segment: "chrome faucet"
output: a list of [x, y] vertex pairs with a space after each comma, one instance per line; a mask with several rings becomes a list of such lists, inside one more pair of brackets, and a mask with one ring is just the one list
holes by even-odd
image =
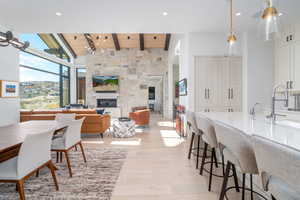
[[249, 114], [250, 112], [250, 114], [253, 118], [254, 119], [256, 114], [255, 110], [256, 106], [260, 104], [260, 102], [259, 104], [258, 102], [254, 104], [252, 108], [251, 107]]
[[[268, 118], [272, 118], [272, 121], [275, 122], [276, 120], [276, 116], [286, 116], [284, 115], [276, 114], [275, 109], [275, 103], [278, 102], [276, 101], [281, 102], [279, 101], [284, 102], [284, 106], [287, 107], [288, 107], [289, 97], [289, 90], [287, 86], [286, 88], [286, 86], [282, 84], [280, 84], [276, 85], [273, 89], [272, 102], [271, 113], [268, 117], [267, 115]], [[285, 96], [284, 98], [276, 98], [276, 94], [280, 92], [277, 91], [279, 88], [281, 88], [285, 90], [284, 92]]]

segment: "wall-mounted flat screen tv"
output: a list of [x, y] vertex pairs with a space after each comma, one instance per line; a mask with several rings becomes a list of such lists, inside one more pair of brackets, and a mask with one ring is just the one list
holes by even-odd
[[93, 76], [93, 88], [95, 92], [100, 93], [104, 93], [117, 92], [119, 88], [119, 77], [117, 76]]

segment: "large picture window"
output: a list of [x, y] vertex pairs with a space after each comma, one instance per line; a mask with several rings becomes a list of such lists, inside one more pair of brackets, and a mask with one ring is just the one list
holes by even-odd
[[62, 107], [70, 103], [70, 71], [69, 67], [53, 62], [25, 52], [20, 52], [20, 87], [21, 109], [50, 109]]

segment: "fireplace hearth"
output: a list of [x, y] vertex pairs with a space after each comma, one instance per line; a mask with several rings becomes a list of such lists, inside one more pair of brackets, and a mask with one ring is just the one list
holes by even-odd
[[117, 107], [117, 99], [97, 99], [97, 107], [100, 108], [110, 108]]

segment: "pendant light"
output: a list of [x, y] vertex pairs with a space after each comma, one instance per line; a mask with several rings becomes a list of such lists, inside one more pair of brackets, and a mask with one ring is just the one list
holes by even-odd
[[229, 51], [229, 55], [233, 55], [235, 52], [235, 47], [236, 49], [235, 45], [236, 47], [237, 38], [234, 33], [233, 30], [233, 3], [232, 1], [234, 0], [230, 0], [230, 34], [227, 39]]
[[265, 32], [265, 40], [271, 40], [278, 36], [279, 34], [279, 24], [278, 19], [279, 15], [278, 11], [275, 7], [274, 4], [274, 0], [265, 0], [266, 2], [266, 6], [263, 11], [261, 17], [263, 19]]

